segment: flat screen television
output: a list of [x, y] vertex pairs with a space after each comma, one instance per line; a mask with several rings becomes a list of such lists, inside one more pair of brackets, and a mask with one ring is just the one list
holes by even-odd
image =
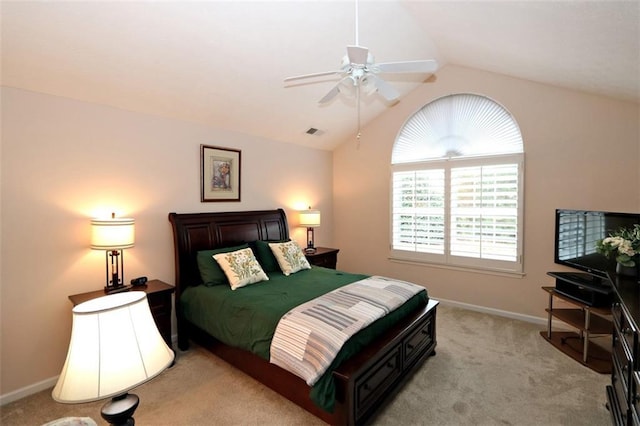
[[622, 228], [631, 228], [636, 224], [640, 224], [640, 214], [576, 210], [557, 209], [555, 220], [555, 263], [567, 266], [590, 274], [596, 282], [601, 278], [608, 278], [607, 272], [615, 271], [615, 259], [608, 259], [596, 251], [596, 242], [601, 239], [606, 238], [609, 234]]

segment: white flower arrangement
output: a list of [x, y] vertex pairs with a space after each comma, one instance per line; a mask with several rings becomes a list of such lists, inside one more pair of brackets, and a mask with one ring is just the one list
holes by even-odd
[[636, 261], [640, 252], [640, 225], [636, 224], [632, 229], [621, 229], [609, 235], [610, 236], [596, 242], [596, 250], [608, 258], [615, 257], [617, 263], [627, 267], [632, 267], [636, 266]]

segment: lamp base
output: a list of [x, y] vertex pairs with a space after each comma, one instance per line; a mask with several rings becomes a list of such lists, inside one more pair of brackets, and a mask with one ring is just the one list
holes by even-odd
[[308, 247], [304, 250], [306, 254], [312, 254], [316, 253], [317, 249], [314, 247]]
[[125, 393], [125, 394], [114, 397], [102, 407], [101, 414], [102, 417], [113, 426], [132, 426], [136, 424], [132, 414], [134, 413], [139, 404], [139, 399], [137, 395]]
[[119, 286], [105, 286], [104, 289], [105, 294], [112, 294], [124, 292], [131, 290], [132, 286], [128, 285], [121, 285]]

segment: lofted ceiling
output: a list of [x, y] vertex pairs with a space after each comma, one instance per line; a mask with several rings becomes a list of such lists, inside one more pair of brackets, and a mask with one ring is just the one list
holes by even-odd
[[[310, 1], [275, 1], [59, 2], [3, 1], [0, 8], [2, 29], [2, 85], [195, 122], [275, 140], [330, 150], [354, 134], [358, 126], [355, 99], [342, 95], [324, 106], [317, 103], [336, 83], [328, 77], [316, 84], [283, 85], [284, 77], [338, 69], [347, 45], [355, 42], [355, 1]], [[437, 59], [441, 66], [456, 64], [640, 103], [640, 1], [540, 1], [455, 1], [359, 0], [359, 44], [369, 47], [377, 62]], [[365, 124], [391, 106], [375, 93], [361, 100], [361, 122]], [[422, 84], [430, 84], [424, 75], [407, 74], [388, 80], [403, 95]], [[304, 133], [311, 127], [321, 130], [313, 136]]]

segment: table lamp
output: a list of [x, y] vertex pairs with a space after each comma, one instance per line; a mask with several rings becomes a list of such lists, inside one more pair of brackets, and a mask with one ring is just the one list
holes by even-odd
[[138, 395], [128, 394], [129, 390], [154, 378], [173, 363], [174, 353], [166, 344], [159, 332], [151, 314], [146, 293], [137, 291], [123, 293], [108, 295], [79, 304], [73, 308], [73, 324], [67, 357], [58, 381], [52, 392], [52, 396], [55, 401], [63, 403], [84, 403], [111, 397], [113, 398], [102, 407], [101, 416], [112, 425], [134, 425], [133, 414], [139, 403]]
[[134, 247], [135, 236], [134, 225], [134, 219], [128, 218], [116, 218], [113, 212], [111, 219], [91, 219], [91, 226], [92, 230], [91, 237], [91, 248], [97, 250], [105, 250], [106, 256], [106, 284], [104, 289], [107, 294], [128, 290], [130, 288], [124, 285], [124, 274], [123, 249]]
[[299, 216], [299, 225], [307, 227], [307, 247], [305, 250], [306, 253], [315, 253], [316, 251], [314, 244], [314, 228], [320, 226], [321, 220], [320, 210], [313, 210], [310, 206], [308, 210], [300, 211]]

